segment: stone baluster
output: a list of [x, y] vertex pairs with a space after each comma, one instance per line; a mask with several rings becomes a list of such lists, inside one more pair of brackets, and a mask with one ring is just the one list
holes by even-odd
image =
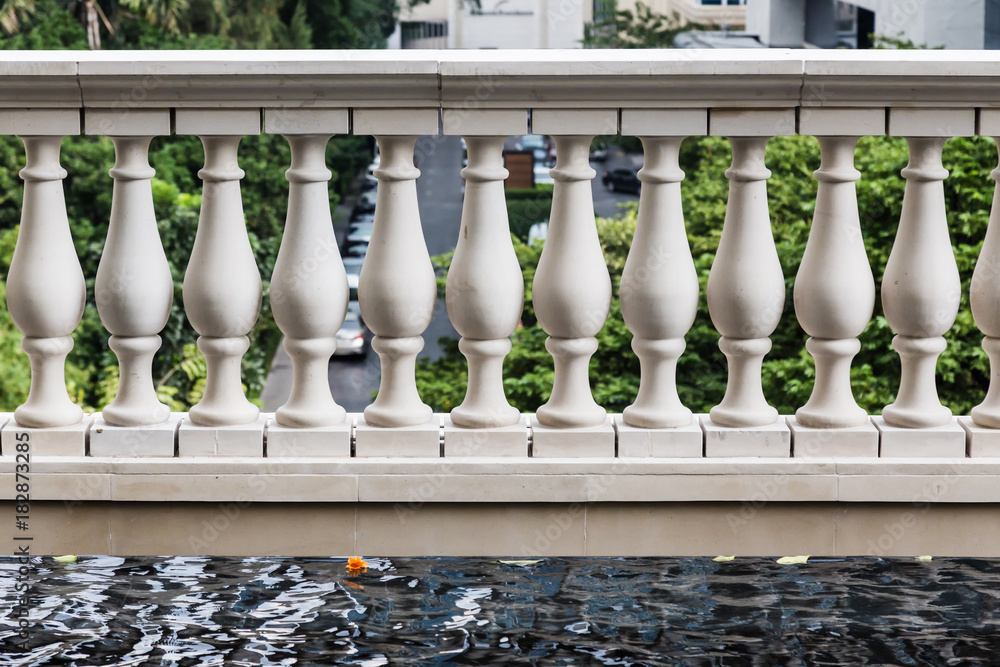
[[[990, 358], [991, 380], [987, 394], [982, 403], [971, 409], [971, 417], [976, 426], [993, 429], [1000, 429], [1000, 165], [990, 173], [992, 179], [997, 182], [989, 224], [972, 278], [970, 292], [971, 310], [977, 326], [984, 335], [982, 346]], [[1000, 116], [991, 113], [987, 118], [984, 109], [981, 125], [992, 120], [996, 129], [1000, 135]], [[1000, 146], [1000, 136], [993, 138]]]
[[607, 411], [594, 401], [589, 382], [589, 360], [599, 347], [596, 336], [603, 327], [610, 309], [611, 283], [595, 225], [591, 182], [596, 173], [589, 165], [590, 144], [596, 134], [617, 132], [617, 119], [603, 111], [534, 110], [532, 122], [533, 132], [554, 135], [557, 163], [550, 173], [555, 183], [548, 232], [532, 286], [533, 305], [540, 325], [547, 334], [546, 348], [554, 357], [554, 381], [550, 399], [536, 410], [536, 419], [541, 426], [551, 428], [577, 428], [599, 426], [607, 421]]
[[365, 425], [377, 427], [401, 427], [427, 424], [432, 418], [432, 409], [421, 401], [415, 385], [415, 360], [424, 343], [422, 334], [432, 320], [436, 299], [436, 281], [421, 227], [415, 182], [420, 173], [414, 165], [414, 148], [418, 135], [437, 133], [437, 111], [425, 110], [354, 110], [354, 133], [375, 135], [381, 152], [380, 166], [374, 173], [379, 182], [373, 231], [367, 254], [359, 278], [359, 300], [363, 318], [375, 335], [371, 346], [379, 355], [382, 372], [378, 398], [364, 410]]
[[332, 397], [328, 377], [328, 362], [336, 347], [336, 334], [344, 322], [349, 296], [347, 277], [334, 234], [329, 201], [328, 182], [332, 175], [325, 165], [326, 145], [333, 134], [347, 132], [348, 119], [346, 110], [268, 110], [265, 119], [265, 132], [284, 134], [291, 148], [291, 167], [286, 171], [289, 187], [287, 219], [271, 282], [270, 298], [275, 320], [284, 335], [284, 346], [292, 362], [292, 386], [289, 400], [276, 411], [275, 420], [282, 426], [291, 428], [320, 427], [344, 423], [346, 412]]
[[851, 361], [860, 349], [858, 338], [871, 319], [875, 296], [874, 279], [868, 262], [861, 232], [855, 185], [861, 174], [854, 167], [854, 153], [859, 136], [838, 136], [843, 132], [857, 132], [862, 128], [878, 134], [884, 133], [884, 113], [883, 109], [843, 110], [811, 110], [808, 118], [802, 117], [800, 131], [814, 134], [826, 131], [837, 132], [837, 136], [817, 136], [821, 149], [821, 166], [813, 175], [818, 182], [816, 205], [810, 234], [794, 286], [794, 303], [797, 320], [810, 337], [805, 346], [815, 361], [815, 383], [809, 401], [796, 411], [797, 424], [810, 428], [844, 428], [869, 424], [869, 414], [854, 401], [850, 378]]
[[974, 124], [974, 110], [943, 111], [892, 109], [890, 113], [890, 134], [907, 137], [910, 154], [909, 162], [902, 172], [906, 182], [899, 226], [883, 277], [881, 292], [886, 320], [894, 332], [893, 347], [901, 358], [900, 387], [895, 401], [884, 408], [882, 417], [887, 425], [905, 428], [943, 427], [952, 421], [951, 411], [939, 402], [935, 381], [936, 360], [947, 346], [943, 336], [955, 321], [961, 298], [961, 283], [950, 240], [945, 207], [943, 182], [949, 172], [942, 166], [942, 150], [947, 137], [959, 134], [971, 134]]
[[765, 167], [765, 150], [769, 136], [791, 133], [794, 128], [794, 116], [784, 111], [713, 111], [711, 117], [711, 134], [730, 137], [733, 155], [732, 167], [725, 172], [730, 184], [729, 199], [722, 233], [707, 285], [707, 302], [712, 321], [722, 336], [718, 344], [729, 364], [728, 385], [722, 402], [710, 410], [711, 421], [723, 427], [753, 427], [774, 424], [778, 419], [778, 412], [764, 398], [761, 381], [762, 358], [771, 348], [770, 334], [775, 330], [782, 314], [785, 295], [785, 285], [770, 226], [766, 184], [771, 172]]
[[240, 360], [249, 347], [248, 334], [259, 315], [262, 299], [262, 284], [247, 234], [241, 199], [240, 181], [244, 175], [237, 162], [238, 148], [243, 135], [260, 133], [260, 115], [258, 110], [194, 110], [180, 109], [175, 112], [177, 134], [195, 134], [200, 136], [205, 152], [205, 167], [198, 173], [203, 182], [203, 195], [198, 227], [183, 285], [184, 306], [189, 320], [199, 335], [198, 346], [207, 360], [207, 375], [204, 396], [190, 411], [189, 419], [198, 426], [234, 426], [256, 422], [260, 410], [248, 401], [242, 387]]
[[24, 336], [20, 345], [31, 360], [31, 385], [27, 401], [15, 410], [15, 420], [19, 426], [41, 428], [68, 426], [80, 423], [84, 412], [69, 399], [65, 383], [65, 358], [74, 345], [71, 335], [82, 319], [86, 298], [85, 280], [70, 232], [62, 181], [68, 175], [58, 162], [63, 136], [80, 133], [80, 116], [77, 110], [5, 110], [0, 113], [0, 132], [19, 135], [25, 147], [26, 165], [19, 173], [25, 184], [20, 229], [7, 280], [7, 304], [12, 320]]
[[[492, 428], [510, 426], [521, 420], [520, 412], [507, 402], [502, 383], [503, 360], [512, 347], [509, 337], [515, 330], [522, 310], [524, 293], [522, 273], [512, 245], [505, 205], [504, 184], [509, 172], [503, 168], [503, 147], [506, 136], [476, 136], [468, 133], [490, 129], [494, 134], [505, 120], [523, 134], [526, 124], [526, 113], [517, 111], [493, 110], [481, 112], [477, 118], [457, 116], [454, 130], [450, 126], [451, 114], [445, 111], [445, 134], [464, 128], [468, 154], [468, 165], [460, 174], [467, 181], [459, 236], [446, 284], [446, 300], [449, 317], [461, 337], [458, 347], [468, 360], [468, 385], [465, 400], [450, 412], [451, 423], [468, 428]], [[473, 126], [478, 119], [483, 124]]]
[[[675, 380], [677, 360], [685, 348], [684, 337], [696, 318], [699, 294], [698, 278], [687, 240], [681, 200], [681, 182], [685, 177], [678, 164], [679, 151], [683, 136], [643, 136], [644, 165], [638, 174], [642, 185], [636, 230], [622, 276], [620, 298], [623, 319], [634, 335], [632, 346], [640, 361], [641, 369], [640, 387], [635, 402], [623, 410], [623, 421], [630, 426], [642, 428], [673, 428], [691, 424], [692, 412], [679, 401]], [[673, 129], [668, 115], [662, 131]], [[701, 125], [705, 124], [705, 115], [702, 111]], [[623, 115], [623, 133], [627, 117]]]
[[143, 426], [166, 422], [170, 416], [169, 408], [157, 399], [152, 378], [153, 358], [161, 343], [159, 333], [167, 323], [173, 299], [173, 284], [169, 265], [160, 240], [154, 212], [151, 184], [155, 171], [148, 163], [148, 149], [153, 136], [170, 134], [169, 110], [131, 110], [126, 116], [114, 111], [87, 111], [87, 133], [111, 134], [117, 160], [109, 173], [114, 180], [112, 206], [107, 239], [96, 276], [95, 289], [96, 303], [102, 322], [111, 334], [109, 345], [119, 359], [119, 385], [114, 401], [102, 410], [103, 421], [114, 426]]

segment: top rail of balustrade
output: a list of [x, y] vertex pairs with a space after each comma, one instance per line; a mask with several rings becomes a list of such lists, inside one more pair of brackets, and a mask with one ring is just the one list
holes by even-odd
[[70, 107], [199, 108], [222, 107], [390, 107], [499, 108], [722, 107], [735, 108], [891, 106], [951, 108], [1000, 106], [1000, 51], [703, 50], [578, 50], [448, 51], [413, 50], [369, 51], [9, 51], [0, 53], [0, 108]]

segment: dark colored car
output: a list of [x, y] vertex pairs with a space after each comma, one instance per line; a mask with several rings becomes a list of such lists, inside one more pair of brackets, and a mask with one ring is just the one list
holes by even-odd
[[337, 347], [332, 356], [358, 356], [363, 357], [367, 356], [370, 346], [371, 333], [365, 324], [356, 306], [356, 302], [352, 302], [346, 314], [344, 323], [336, 335]]
[[636, 170], [627, 168], [616, 168], [605, 172], [602, 177], [602, 182], [605, 187], [613, 192], [620, 192], [636, 194], [640, 194], [641, 182], [637, 174]]

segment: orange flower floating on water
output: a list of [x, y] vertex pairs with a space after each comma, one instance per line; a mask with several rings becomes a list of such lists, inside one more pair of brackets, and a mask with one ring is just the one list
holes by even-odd
[[357, 574], [366, 570], [367, 568], [367, 563], [361, 557], [355, 556], [353, 557], [349, 557], [346, 569], [350, 574]]

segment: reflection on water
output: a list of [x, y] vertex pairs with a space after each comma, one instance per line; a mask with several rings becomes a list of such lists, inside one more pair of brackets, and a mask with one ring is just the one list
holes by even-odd
[[492, 664], [719, 665], [1000, 665], [1000, 560], [948, 559], [924, 562], [870, 558], [812, 560], [806, 565], [777, 565], [773, 560], [745, 559], [718, 563], [706, 558], [574, 558], [521, 562], [450, 558], [368, 559], [368, 572], [348, 576], [343, 559], [174, 557], [140, 558], [84, 557], [72, 565], [37, 558], [30, 653], [17, 652], [16, 621], [11, 618], [17, 564], [11, 559], [0, 560], [0, 665], [315, 665]]

